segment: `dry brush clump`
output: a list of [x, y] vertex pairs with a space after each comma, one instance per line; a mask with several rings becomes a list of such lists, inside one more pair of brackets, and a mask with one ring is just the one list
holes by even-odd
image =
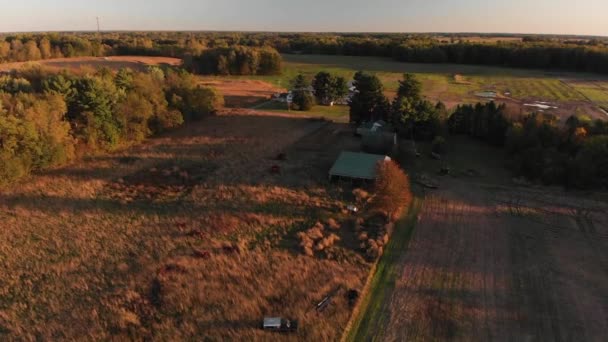
[[388, 243], [394, 227], [392, 223], [388, 223], [386, 217], [382, 215], [375, 215], [365, 219], [359, 219], [355, 227], [360, 250], [364, 252], [366, 257], [371, 260], [374, 260], [383, 255], [384, 248]]
[[[205, 259], [180, 257], [166, 261], [168, 267], [160, 269], [154, 281], [155, 308], [165, 319], [151, 324], [155, 339], [200, 340], [203, 336], [213, 340], [277, 340], [290, 339], [320, 341], [337, 340], [341, 330], [335, 329], [334, 324], [346, 324], [351, 310], [345, 296], [336, 296], [329, 309], [319, 316], [314, 309], [314, 303], [336, 288], [360, 288], [365, 269], [352, 265], [342, 265], [333, 261], [292, 255], [286, 252], [271, 251], [267, 253], [258, 251], [246, 251], [240, 254], [217, 254]], [[282, 336], [262, 331], [258, 326], [264, 316], [284, 316], [298, 319], [300, 327], [296, 335]]]
[[326, 231], [326, 227], [332, 230], [339, 230], [340, 226], [335, 219], [329, 219], [326, 226], [319, 222], [317, 222], [314, 226], [307, 230], [298, 233], [297, 236], [300, 241], [300, 247], [302, 247], [304, 254], [311, 257], [315, 255], [315, 252], [324, 252], [326, 257], [331, 257], [333, 254], [331, 249], [340, 239], [340, 237], [334, 233]]
[[133, 174], [118, 179], [114, 182], [109, 184], [108, 196], [113, 199], [126, 203], [137, 201], [167, 201], [177, 199], [190, 189], [206, 178], [213, 170], [215, 166], [205, 163], [190, 162], [190, 163], [183, 165], [166, 164], [139, 171]]

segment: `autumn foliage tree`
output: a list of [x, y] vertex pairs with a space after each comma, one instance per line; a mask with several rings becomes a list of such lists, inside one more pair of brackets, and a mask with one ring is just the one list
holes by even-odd
[[410, 183], [408, 175], [400, 168], [398, 164], [393, 161], [386, 161], [379, 163], [374, 192], [374, 196], [372, 200], [372, 208], [387, 215], [388, 219], [393, 219], [399, 216], [401, 212], [411, 204], [412, 198], [410, 187]]

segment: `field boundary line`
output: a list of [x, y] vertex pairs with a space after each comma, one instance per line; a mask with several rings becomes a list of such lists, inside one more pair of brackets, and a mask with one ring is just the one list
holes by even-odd
[[[395, 225], [395, 230], [385, 252], [382, 257], [375, 262], [371, 269], [361, 294], [361, 299], [357, 304], [351, 313], [351, 317], [348, 322], [342, 335], [341, 342], [352, 341], [356, 341], [360, 331], [362, 322], [366, 321], [366, 317], [373, 317], [368, 321], [374, 321], [375, 316], [370, 315], [371, 306], [375, 303], [381, 307], [385, 298], [385, 293], [383, 290], [383, 286], [392, 281], [397, 274], [393, 268], [407, 250], [417, 222], [417, 218], [422, 206], [424, 199], [416, 196], [406, 215], [401, 218]], [[402, 236], [395, 236], [399, 234]]]

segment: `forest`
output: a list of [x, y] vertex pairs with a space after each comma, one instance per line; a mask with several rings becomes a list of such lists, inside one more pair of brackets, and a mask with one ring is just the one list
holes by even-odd
[[281, 73], [281, 56], [275, 49], [269, 48], [260, 48], [240, 46], [207, 49], [197, 55], [191, 56], [185, 64], [185, 67], [194, 72], [200, 74], [227, 75], [275, 75]]
[[[405, 62], [473, 64], [608, 73], [608, 40], [599, 38], [544, 36], [522, 36], [522, 41], [472, 42], [456, 35], [440, 38], [430, 34], [340, 34], [318, 33], [250, 33], [228, 32], [104, 32], [99, 34], [84, 33], [17, 34], [0, 36], [0, 62], [15, 61], [26, 61], [53, 58], [82, 56], [141, 55], [192, 58], [204, 61], [212, 55], [227, 55], [235, 46], [261, 48], [266, 52], [270, 47], [287, 54], [314, 54], [386, 57]], [[234, 72], [238, 68], [233, 66], [224, 68], [216, 64], [212, 70], [216, 73]], [[199, 57], [206, 49], [214, 52]]]
[[52, 73], [38, 66], [32, 66], [0, 77], [0, 183], [6, 183], [39, 170], [64, 164], [80, 156], [92, 153], [114, 150], [177, 127], [188, 121], [196, 120], [213, 113], [222, 104], [223, 98], [212, 89], [199, 86], [191, 74], [183, 71], [150, 67], [147, 72], [136, 72], [126, 68], [116, 72], [102, 68], [93, 74], [78, 75], [67, 72]]

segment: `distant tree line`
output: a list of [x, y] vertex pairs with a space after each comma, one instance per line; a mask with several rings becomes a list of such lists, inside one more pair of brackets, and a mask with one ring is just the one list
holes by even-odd
[[[15, 34], [0, 36], [0, 62], [13, 61], [26, 61], [62, 57], [118, 55], [140, 55], [176, 57], [188, 60], [200, 55], [207, 50], [215, 50], [216, 54], [223, 49], [238, 47], [273, 48], [282, 53], [388, 57], [403, 62], [468, 64], [535, 68], [608, 73], [608, 39], [590, 38], [547, 36], [521, 36], [522, 41], [472, 42], [459, 35], [401, 34], [272, 33], [196, 32], [104, 32], [99, 36], [93, 33]], [[239, 67], [244, 67], [248, 64], [235, 61], [224, 67], [215, 65], [219, 73], [239, 71]]]
[[520, 42], [474, 43], [461, 40], [446, 42], [439, 41], [433, 37], [412, 35], [359, 35], [296, 34], [283, 38], [274, 38], [270, 44], [283, 53], [293, 53], [362, 56], [372, 56], [389, 57], [401, 62], [471, 64], [512, 67], [549, 69], [608, 73], [608, 41], [593, 39], [585, 42], [562, 39], [538, 37], [534, 39], [524, 39]]
[[510, 158], [510, 167], [514, 174], [533, 180], [537, 180], [547, 184], [557, 184], [575, 188], [590, 188], [595, 187], [608, 188], [608, 122], [601, 120], [593, 121], [584, 116], [571, 116], [564, 122], [560, 122], [554, 115], [535, 113], [511, 120], [506, 117], [504, 104], [498, 106], [493, 102], [485, 104], [467, 105], [460, 105], [449, 118], [448, 125], [450, 134], [465, 134], [493, 145], [506, 148]]
[[182, 71], [165, 70], [154, 67], [147, 72], [136, 72], [126, 68], [115, 73], [107, 69], [99, 69], [95, 74], [77, 75], [66, 72], [52, 73], [39, 67], [33, 66], [0, 78], [0, 183], [5, 183], [34, 171], [63, 164], [83, 154], [98, 151], [109, 151], [179, 126], [188, 121], [195, 120], [214, 113], [223, 100], [213, 89], [199, 87], [192, 75]]
[[203, 74], [226, 75], [273, 75], [281, 73], [282, 63], [282, 57], [274, 48], [261, 48], [241, 46], [235, 46], [233, 47], [215, 48], [205, 50], [198, 55], [192, 56], [190, 60], [186, 63], [186, 67], [196, 73]]

